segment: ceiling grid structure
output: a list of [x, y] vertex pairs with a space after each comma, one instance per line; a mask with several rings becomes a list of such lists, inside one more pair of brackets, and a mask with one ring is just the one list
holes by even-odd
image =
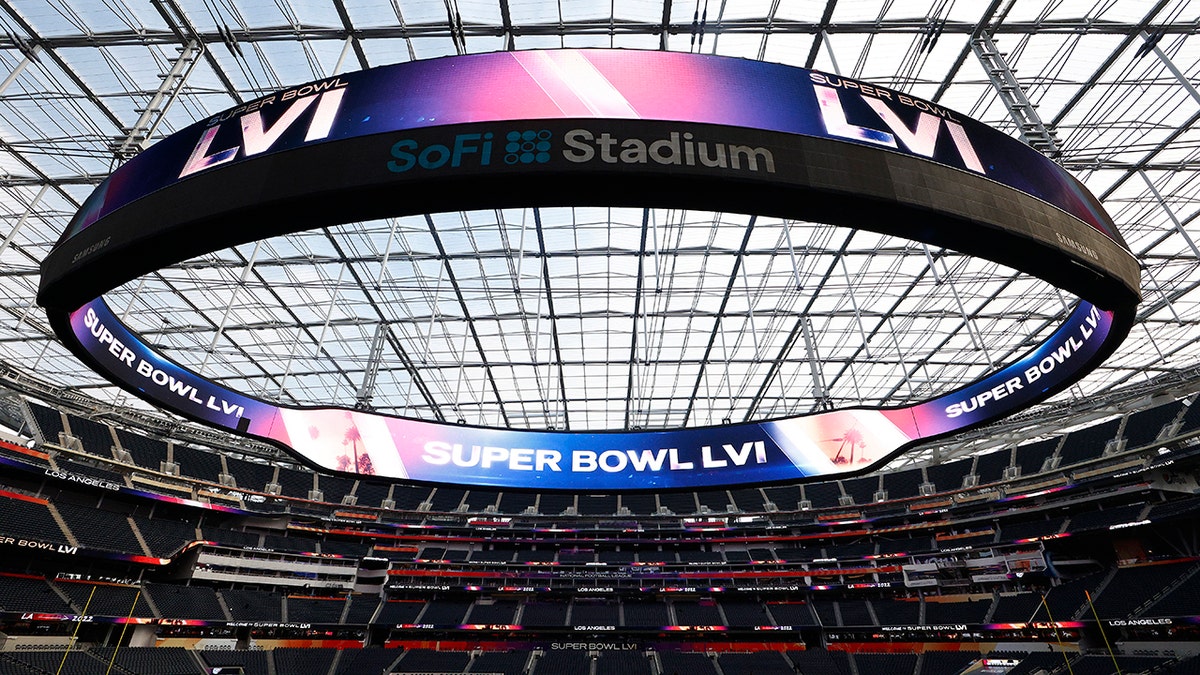
[[[531, 208], [440, 214], [350, 223], [215, 252], [145, 277], [109, 293], [111, 306], [171, 358], [233, 388], [291, 405], [334, 404], [429, 420], [529, 429], [665, 429], [777, 418], [834, 407], [905, 405], [949, 391], [1024, 353], [1054, 331], [1073, 298], [1003, 266], [895, 237], [748, 214], [626, 208]], [[148, 407], [91, 373], [58, 344], [33, 300], [41, 261], [95, 185], [138, 149], [207, 116], [285, 86], [362, 68], [464, 53], [578, 47], [672, 50], [764, 60], [843, 74], [924, 97], [1018, 137], [1033, 138], [1102, 199], [1141, 262], [1144, 298], [1137, 325], [1121, 349], [1084, 381], [1003, 428], [1006, 440], [1046, 433], [1033, 419], [1109, 414], [1113, 392], [1200, 391], [1200, 155], [1200, 3], [1181, 0], [988, 1], [768, 0], [711, 3], [638, 0], [550, 3], [539, 0], [145, 0], [0, 0], [0, 363], [52, 388], [86, 397], [98, 406]], [[910, 453], [901, 463], [975, 452], [986, 433]]]

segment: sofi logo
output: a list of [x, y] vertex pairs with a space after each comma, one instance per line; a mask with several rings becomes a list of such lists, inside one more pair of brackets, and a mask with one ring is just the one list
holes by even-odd
[[502, 139], [502, 153], [496, 153], [497, 140], [492, 132], [458, 134], [448, 143], [422, 145], [411, 139], [403, 139], [392, 145], [390, 152], [392, 159], [387, 164], [387, 168], [394, 173], [403, 173], [416, 168], [434, 170], [448, 166], [455, 168], [470, 164], [482, 167], [492, 165], [494, 161], [501, 161], [507, 165], [545, 163], [550, 160], [551, 141], [552, 135], [548, 129], [536, 130], [516, 130], [507, 132]]

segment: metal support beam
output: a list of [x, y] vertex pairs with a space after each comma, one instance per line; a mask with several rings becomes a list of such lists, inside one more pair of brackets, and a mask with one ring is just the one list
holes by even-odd
[[[711, 363], [712, 352], [718, 336], [724, 338], [723, 320], [738, 276], [753, 233], [758, 220], [758, 216], [751, 216], [743, 232], [743, 236], [723, 294], [722, 300], [717, 310], [713, 330], [710, 334], [696, 379], [693, 385], [681, 426], [686, 426], [696, 406], [696, 400], [700, 386], [704, 383], [708, 367]], [[642, 251], [645, 243], [643, 239]]]
[[[968, 54], [972, 51], [969, 42], [962, 49], [956, 59], [943, 78], [942, 84], [930, 99], [935, 102], [939, 102], [950, 86], [957, 78], [957, 74], [967, 59]], [[973, 38], [984, 32], [991, 23], [1003, 0], [993, 0], [990, 4], [977, 23], [971, 33], [971, 37]], [[1007, 0], [1008, 8], [1001, 14], [1000, 21], [1004, 20], [1015, 0]], [[940, 29], [944, 33], [946, 26], [944, 21]]]
[[24, 226], [30, 216], [49, 188], [49, 185], [43, 185], [28, 206], [16, 224], [0, 244], [0, 256], [7, 249], [14, 238]]
[[[666, 51], [669, 47], [670, 23], [672, 8], [672, 0], [664, 0], [660, 31], [659, 36], [659, 50]], [[508, 9], [507, 0], [503, 0], [502, 5], [506, 26], [510, 26], [510, 20], [507, 15]]]
[[842, 72], [840, 66], [837, 61], [828, 33], [823, 31], [820, 35], [820, 39], [824, 46], [833, 68], [834, 74], [839, 74]]
[[1174, 227], [1183, 238], [1197, 258], [1200, 258], [1200, 249], [1183, 227], [1183, 225], [1165, 199], [1158, 190], [1144, 170], [1139, 170], [1138, 172], [1147, 186], [1171, 221]]
[[127, 132], [123, 140], [114, 144], [113, 153], [120, 160], [126, 160], [134, 156], [147, 147], [151, 138], [172, 104], [182, 90], [184, 84], [194, 68], [204, 48], [200, 42], [193, 39], [179, 49], [179, 53], [167, 74], [161, 76], [163, 80], [135, 123]]
[[908, 367], [905, 361], [903, 349], [899, 342], [893, 321], [891, 316], [887, 316], [885, 320], [897, 354], [897, 362], [900, 367], [900, 370], [908, 389], [910, 399], [914, 396], [915, 390], [913, 383], [908, 371]]
[[383, 348], [386, 343], [387, 335], [389, 328], [386, 323], [381, 322], [377, 324], [371, 345], [367, 363], [363, 375], [362, 383], [357, 394], [355, 408], [361, 410], [371, 410], [371, 401], [374, 395], [376, 381], [382, 358]]
[[351, 37], [347, 37], [331, 72], [334, 75], [341, 73], [344, 66], [345, 60], [354, 44], [354, 39]]
[[758, 51], [756, 57], [757, 60], [761, 61], [766, 59], [766, 55], [767, 43], [772, 33], [772, 28], [780, 6], [781, 0], [772, 0], [766, 16], [766, 25], [762, 34]]
[[[499, 5], [504, 38], [504, 51], [513, 51], [516, 49], [514, 31], [510, 8], [508, 0], [500, 0]], [[667, 0], [666, 5], [669, 14], [670, 0]]]
[[[1150, 265], [1142, 265], [1141, 268], [1145, 273], [1162, 299], [1164, 304], [1172, 315], [1176, 323], [1181, 326], [1185, 325], [1182, 319], [1175, 309], [1172, 300], [1167, 294], [1163, 287], [1156, 278]], [[1143, 307], [1140, 316], [1149, 316], [1148, 303], [1143, 300]]]
[[821, 17], [816, 27], [815, 35], [805, 62], [805, 67], [811, 69], [815, 67], [815, 62], [826, 33], [830, 25], [832, 15], [836, 7], [837, 0], [827, 0]]
[[450, 36], [457, 52], [460, 55], [467, 54], [467, 49], [465, 43], [465, 34], [463, 28], [462, 18], [457, 4], [457, 0], [444, 0], [450, 31]]
[[1101, 81], [1104, 74], [1114, 65], [1118, 62], [1126, 51], [1135, 42], [1137, 32], [1144, 32], [1154, 18], [1169, 4], [1171, 0], [1158, 0], [1153, 7], [1149, 10], [1140, 23], [1135, 26], [1131, 26], [1121, 33], [1124, 37], [1108, 56], [1084, 82], [1071, 98], [1059, 110], [1055, 117], [1051, 122], [1051, 127], [1056, 127], [1063, 122], [1073, 110]]
[[747, 317], [750, 327], [749, 332], [754, 349], [754, 360], [757, 361], [761, 359], [761, 351], [758, 334], [759, 332], [755, 322], [755, 316], [754, 312], [755, 300], [749, 281], [746, 269], [746, 265], [741, 265], [740, 274], [743, 284], [743, 289], [746, 297], [747, 307]]
[[[334, 0], [334, 6], [346, 32], [346, 38], [345, 48], [353, 48], [360, 67], [363, 70], [368, 69], [370, 65], [357, 34], [356, 29], [342, 0]], [[341, 68], [345, 53], [338, 59], [338, 65], [335, 69], [333, 74], [341, 73]]]
[[801, 321], [802, 333], [805, 345], [807, 357], [813, 382], [813, 396], [818, 402], [818, 409], [826, 409], [830, 407], [828, 393], [825, 387], [820, 367], [820, 360], [810, 318], [806, 316]]
[[478, 332], [467, 300], [447, 254], [446, 246], [432, 216], [426, 213], [424, 219], [441, 258], [445, 269], [446, 278], [453, 290], [469, 335], [476, 351], [479, 356], [488, 384], [500, 410], [504, 426], [508, 426], [510, 422], [503, 404], [506, 398], [502, 395], [496, 380], [492, 365], [488, 360], [488, 353]]
[[206, 350], [206, 353], [198, 372], [203, 372], [210, 357], [216, 349], [217, 344], [224, 332], [240, 291], [245, 285], [252, 272], [260, 250], [261, 242], [256, 242], [250, 257], [240, 276], [238, 284], [234, 288], [229, 300], [226, 304], [220, 321]]
[[646, 249], [650, 230], [650, 209], [643, 209], [640, 243], [638, 248], [636, 280], [636, 287], [634, 293], [634, 304], [631, 319], [629, 365], [626, 389], [626, 402], [623, 428], [627, 430], [633, 428], [635, 414], [640, 416], [643, 411], [635, 410], [638, 396], [635, 389], [642, 360], [639, 356], [638, 325], [639, 316], [642, 310], [645, 270]]
[[[1191, 21], [1133, 23], [1116, 21], [1097, 21], [1093, 16], [1065, 20], [1005, 20], [999, 31], [1006, 35], [1034, 35], [1075, 36], [1081, 34], [1125, 37], [1144, 29], [1152, 34], [1191, 35], [1197, 30]], [[822, 31], [840, 35], [882, 34], [911, 36], [921, 40], [929, 34], [929, 18], [923, 17], [908, 19], [870, 19], [837, 21], [824, 26], [817, 22], [775, 18], [769, 23], [773, 34], [812, 36], [819, 50], [818, 34]], [[257, 27], [221, 26], [194, 33], [204, 44], [223, 43], [231, 39], [239, 45], [271, 42], [292, 44], [298, 40], [342, 42], [346, 37], [346, 28], [339, 25], [297, 27], [288, 22], [277, 25]], [[513, 28], [524, 38], [614, 35], [648, 37], [652, 43], [662, 31], [661, 20], [611, 22], [608, 17], [596, 19], [528, 23]], [[38, 43], [48, 50], [178, 43], [191, 37], [179, 38], [173, 17], [166, 29], [153, 27], [38, 37]], [[446, 24], [434, 21], [409, 24], [401, 18], [395, 21], [353, 28], [356, 38], [368, 43], [377, 40], [408, 40], [424, 38], [450, 38]], [[705, 33], [713, 35], [759, 36], [769, 26], [766, 18], [738, 18], [705, 23]], [[980, 21], [948, 20], [937, 24], [942, 36], [974, 36]], [[504, 30], [488, 23], [462, 24], [461, 31], [464, 36], [495, 38]], [[669, 33], [686, 35], [693, 30], [692, 21], [670, 24]], [[0, 32], [0, 48], [14, 48], [16, 41]], [[150, 0], [153, 5], [173, 4], [176, 0]]]
[[953, 297], [973, 345], [976, 350], [982, 350], [987, 358], [990, 366], [995, 364], [981, 335], [977, 335], [972, 321], [973, 317], [966, 310], [962, 302], [956, 286], [954, 282], [950, 277], [949, 269], [945, 262], [945, 258], [942, 259], [944, 277], [947, 281]]
[[[39, 52], [46, 54], [49, 60], [77, 87], [79, 91], [95, 108], [106, 119], [116, 128], [122, 128], [122, 123], [119, 117], [108, 105], [105, 99], [98, 95], [56, 50], [45, 45], [44, 40], [34, 28], [32, 24], [10, 3], [4, 2], [0, 6], [25, 33], [30, 36], [37, 36], [37, 42], [33, 47], [45, 47]], [[23, 49], [26, 56], [36, 55], [31, 46], [27, 51]], [[96, 130], [102, 130], [101, 126], [96, 123]]]
[[866, 333], [863, 328], [862, 317], [856, 298], [856, 292], [845, 262], [845, 256], [840, 256], [839, 260], [848, 291], [847, 294], [850, 300], [852, 306], [864, 353], [868, 359], [873, 358], [870, 350]]
[[2, 82], [0, 82], [0, 95], [2, 95], [7, 89], [21, 74], [34, 59], [41, 46], [35, 45], [30, 49], [30, 53], [26, 55]]
[[[533, 211], [535, 228], [541, 261], [542, 284], [545, 288], [539, 296], [539, 304], [544, 295], [550, 327], [551, 346], [554, 354], [553, 363], [547, 363], [547, 391], [550, 387], [549, 381], [551, 377], [549, 373], [552, 364], [557, 370], [558, 399], [555, 403], [554, 419], [561, 417], [562, 425], [555, 424], [555, 428], [563, 430], [571, 430], [570, 419], [566, 404], [567, 398], [563, 361], [558, 322], [559, 318], [555, 308], [548, 254], [541, 217], [541, 211], [535, 208]], [[535, 361], [539, 360], [535, 351]], [[547, 419], [551, 418], [547, 409]], [[546, 397], [549, 399], [549, 390]], [[539, 322], [541, 317], [539, 310]]]
[[1200, 93], [1186, 76], [1162, 50], [1158, 45], [1159, 40], [1149, 35], [1143, 30], [1138, 34], [1146, 43], [1146, 47], [1155, 54], [1181, 85], [1194, 100], [1200, 103]]
[[[210, 42], [226, 42], [223, 34], [211, 34], [207, 37], [201, 37], [195, 26], [175, 0], [150, 0], [172, 33], [178, 41], [196, 40], [203, 44]], [[206, 61], [225, 88], [227, 94], [237, 103], [242, 103], [244, 99], [220, 63], [215, 57], [210, 50], [205, 49], [203, 53]]]
[[1057, 157], [1061, 152], [1061, 146], [1054, 131], [1043, 122], [1037, 112], [1036, 107], [1026, 96], [1013, 71], [1002, 54], [987, 33], [981, 33], [971, 41], [972, 49], [981, 62], [990, 80], [1009, 112], [1016, 125], [1021, 138], [1026, 144], [1052, 157]]

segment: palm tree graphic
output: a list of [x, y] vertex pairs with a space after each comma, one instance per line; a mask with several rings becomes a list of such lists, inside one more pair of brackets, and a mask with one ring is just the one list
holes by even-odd
[[[824, 443], [839, 443], [838, 450], [832, 461], [836, 464], [843, 464], [854, 463], [855, 449], [865, 450], [867, 446], [865, 437], [855, 424], [844, 431], [841, 437], [822, 441]], [[865, 461], [865, 456], [860, 452], [859, 461]], [[848, 457], [843, 457], [843, 453], [848, 450]]]

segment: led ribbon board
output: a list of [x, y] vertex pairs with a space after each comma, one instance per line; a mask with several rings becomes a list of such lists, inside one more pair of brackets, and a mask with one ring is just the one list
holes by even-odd
[[[519, 488], [619, 491], [777, 482], [868, 471], [913, 443], [993, 421], [1063, 390], [1099, 364], [1129, 331], [1139, 297], [1137, 264], [1096, 199], [1060, 167], [1016, 140], [937, 104], [858, 81], [792, 67], [724, 57], [614, 50], [562, 50], [496, 53], [420, 61], [343, 75], [280, 91], [209, 118], [166, 138], [120, 167], [93, 192], [43, 264], [38, 298], [58, 335], [76, 355], [113, 382], [167, 410], [222, 429], [281, 445], [321, 469], [433, 482]], [[289, 407], [247, 396], [189, 370], [152, 349], [109, 311], [102, 294], [145, 273], [221, 248], [290, 232], [365, 219], [471, 209], [569, 205], [688, 208], [812, 220], [896, 235], [997, 261], [1068, 290], [1082, 299], [1041, 346], [980, 380], [912, 406], [878, 409], [848, 409], [755, 423], [643, 432], [541, 432], [450, 425], [332, 407]], [[844, 442], [857, 447], [855, 462], [838, 455]]]

